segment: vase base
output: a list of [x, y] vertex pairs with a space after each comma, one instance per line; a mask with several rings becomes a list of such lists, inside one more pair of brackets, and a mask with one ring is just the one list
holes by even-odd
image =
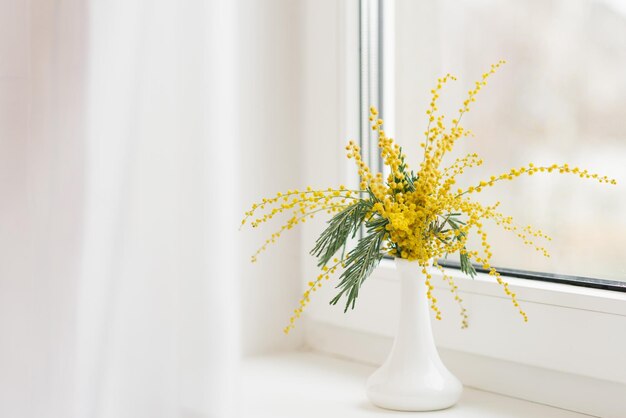
[[394, 349], [386, 363], [374, 372], [366, 382], [366, 394], [371, 403], [381, 408], [400, 411], [432, 411], [450, 408], [458, 402], [463, 392], [463, 384], [444, 366], [435, 350], [429, 358], [418, 362], [416, 357], [410, 357], [400, 362], [393, 356], [399, 352]]
[[458, 401], [462, 391], [462, 387], [454, 393], [449, 393], [444, 398], [439, 395], [429, 396], [424, 394], [414, 395], [408, 395], [387, 394], [368, 389], [367, 396], [372, 404], [380, 408], [391, 410], [409, 412], [420, 412], [433, 411], [447, 409], [455, 405]]

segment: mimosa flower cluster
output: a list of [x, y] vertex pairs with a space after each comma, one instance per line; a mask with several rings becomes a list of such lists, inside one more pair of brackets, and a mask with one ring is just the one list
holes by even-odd
[[[440, 270], [461, 308], [462, 326], [467, 327], [467, 313], [457, 292], [458, 286], [436, 261], [449, 255], [459, 253], [462, 271], [472, 277], [476, 274], [475, 265], [482, 267], [502, 288], [524, 320], [528, 320], [527, 314], [522, 310], [515, 294], [491, 263], [492, 251], [484, 225], [484, 221], [492, 221], [544, 256], [550, 257], [542, 242], [551, 240], [545, 233], [530, 226], [517, 226], [511, 217], [498, 212], [499, 202], [485, 206], [471, 197], [499, 182], [512, 180], [519, 176], [546, 173], [570, 174], [602, 183], [616, 184], [615, 180], [566, 164], [536, 165], [532, 163], [486, 179], [466, 188], [455, 188], [457, 178], [470, 168], [480, 166], [483, 162], [475, 152], [459, 158], [446, 167], [441, 167], [444, 158], [459, 140], [473, 134], [459, 123], [489, 79], [505, 63], [501, 60], [487, 71], [468, 93], [456, 117], [448, 123], [437, 107], [440, 92], [445, 85], [457, 79], [449, 74], [437, 80], [427, 114], [428, 124], [421, 146], [423, 150], [422, 161], [416, 171], [410, 169], [401, 147], [385, 134], [384, 123], [375, 107], [370, 108], [371, 128], [378, 134], [378, 144], [383, 162], [389, 169], [389, 174], [373, 173], [363, 160], [360, 147], [351, 140], [346, 147], [347, 157], [355, 162], [360, 180], [359, 190], [351, 190], [343, 186], [321, 190], [289, 190], [257, 203], [247, 212], [242, 224], [249, 222], [254, 228], [278, 215], [288, 215], [285, 223], [269, 237], [252, 257], [252, 262], [284, 232], [320, 213], [332, 215], [310, 254], [318, 258], [319, 274], [310, 282], [284, 331], [288, 333], [309, 302], [311, 294], [340, 270], [337, 285], [338, 293], [331, 301], [331, 305], [346, 298], [345, 309], [354, 308], [361, 286], [385, 254], [417, 262], [425, 276], [428, 300], [437, 320], [441, 316], [428, 268], [433, 265]], [[468, 238], [474, 234], [481, 240], [478, 248], [468, 248]], [[363, 229], [363, 234], [353, 247], [348, 249], [349, 242]]]

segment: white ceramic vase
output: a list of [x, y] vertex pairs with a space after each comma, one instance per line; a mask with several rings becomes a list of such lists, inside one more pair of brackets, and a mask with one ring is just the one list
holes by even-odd
[[429, 302], [426, 295], [427, 289], [424, 276], [418, 263], [397, 258], [395, 262], [401, 282], [400, 313], [398, 329], [391, 352], [383, 365], [371, 375], [367, 382], [367, 396], [374, 405], [388, 409], [404, 411], [428, 411], [444, 409], [453, 406], [460, 398], [463, 388], [461, 382], [445, 367], [439, 356], [432, 333]]

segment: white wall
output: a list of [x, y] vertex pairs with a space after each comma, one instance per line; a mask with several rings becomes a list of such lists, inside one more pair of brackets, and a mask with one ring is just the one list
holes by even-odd
[[[285, 0], [258, 1], [243, 0], [240, 7], [238, 54], [240, 73], [239, 107], [240, 163], [240, 207], [236, 209], [240, 215], [252, 204], [279, 191], [303, 186], [301, 162], [303, 138], [302, 120], [304, 116], [303, 97], [304, 48], [302, 43], [304, 14], [301, 3]], [[250, 264], [250, 256], [279, 225], [273, 222], [257, 229], [245, 228], [238, 234], [237, 258], [241, 268], [241, 282], [242, 348], [245, 355], [273, 350], [297, 347], [303, 342], [299, 331], [286, 336], [282, 332], [297, 302], [300, 292], [300, 258], [299, 247], [300, 231], [296, 229], [289, 231], [254, 264]]]
[[[261, 3], [249, 1], [242, 16], [241, 29], [242, 109], [242, 163], [251, 177], [243, 176], [242, 193], [244, 205], [252, 200], [291, 188], [318, 187], [323, 188], [348, 182], [353, 171], [347, 167], [344, 148], [350, 136], [357, 138], [347, 122], [354, 116], [346, 106], [346, 89], [358, 88], [358, 73], [344, 74], [346, 60], [355, 59], [345, 48], [345, 3], [332, 0], [309, 0], [297, 2], [272, 0]], [[242, 277], [241, 281], [243, 326], [242, 344], [245, 353], [297, 347], [304, 343], [305, 320], [301, 320], [287, 338], [282, 335], [282, 329], [297, 306], [304, 286], [315, 272], [315, 259], [308, 254], [325, 220], [322, 216], [289, 232], [251, 267], [247, 257], [273, 229], [241, 232], [242, 264]], [[326, 309], [329, 298], [321, 297], [313, 301]]]
[[[337, 186], [341, 184], [349, 185], [356, 171], [346, 157], [345, 146], [350, 139], [358, 140], [358, 120], [355, 126], [351, 121], [358, 116], [358, 107], [354, 107], [354, 103], [358, 103], [358, 67], [352, 72], [351, 64], [358, 59], [358, 51], [346, 47], [348, 42], [354, 41], [346, 31], [347, 10], [354, 9], [355, 1], [341, 2], [324, 0], [305, 2], [305, 33], [303, 46], [304, 60], [304, 76], [303, 83], [305, 87], [302, 128], [303, 154], [303, 183], [314, 188], [324, 188]], [[311, 222], [301, 225], [302, 233], [301, 249], [302, 259], [302, 288], [319, 273], [316, 259], [309, 254], [327, 219], [326, 215], [320, 215]], [[305, 309], [305, 318], [299, 326], [304, 329], [310, 315], [318, 311], [326, 311], [330, 315], [343, 316], [343, 306], [330, 307], [328, 303], [335, 293], [333, 279], [311, 297], [310, 305]], [[358, 30], [358, 18], [355, 13], [352, 30]], [[306, 329], [307, 339], [309, 333], [307, 325]]]

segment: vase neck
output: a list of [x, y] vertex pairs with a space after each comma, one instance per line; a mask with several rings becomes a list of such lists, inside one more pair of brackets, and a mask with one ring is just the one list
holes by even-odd
[[422, 267], [416, 262], [409, 262], [402, 260], [398, 263], [396, 263], [400, 277], [401, 282], [400, 291], [400, 308], [399, 325], [397, 338], [417, 341], [424, 348], [431, 345], [434, 350], [434, 341], [432, 332], [429, 301], [427, 297], [427, 293], [426, 278], [422, 271]]

